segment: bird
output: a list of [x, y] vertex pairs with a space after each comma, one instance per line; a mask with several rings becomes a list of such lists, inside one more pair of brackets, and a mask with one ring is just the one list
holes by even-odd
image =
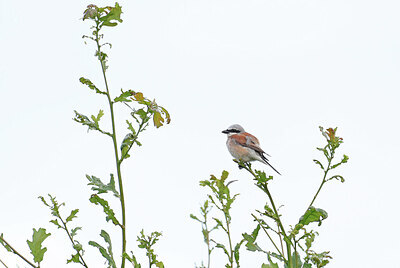
[[281, 175], [269, 162], [266, 156], [271, 156], [266, 153], [260, 148], [260, 144], [257, 138], [251, 134], [246, 132], [243, 127], [238, 124], [235, 124], [222, 131], [222, 133], [227, 134], [227, 140], [226, 144], [229, 151], [232, 156], [236, 159], [240, 161], [246, 162], [255, 161], [259, 161], [269, 166], [277, 173]]

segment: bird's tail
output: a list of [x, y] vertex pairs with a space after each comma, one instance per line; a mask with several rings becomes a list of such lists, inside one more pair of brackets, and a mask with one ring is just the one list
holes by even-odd
[[280, 175], [281, 175], [280, 172], [279, 172], [271, 165], [266, 157], [262, 154], [260, 154], [261, 157], [264, 163], [270, 166], [274, 171]]

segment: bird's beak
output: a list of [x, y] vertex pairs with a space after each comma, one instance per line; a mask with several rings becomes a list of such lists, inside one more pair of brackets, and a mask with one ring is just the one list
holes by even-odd
[[223, 130], [222, 133], [227, 134], [230, 132], [227, 130]]

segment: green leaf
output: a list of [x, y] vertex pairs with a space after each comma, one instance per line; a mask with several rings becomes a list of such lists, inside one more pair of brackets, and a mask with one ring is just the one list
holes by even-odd
[[80, 263], [79, 254], [77, 253], [75, 254], [73, 254], [70, 259], [67, 260], [67, 264], [72, 262], [73, 263]]
[[217, 243], [216, 244], [216, 248], [221, 248], [228, 257], [229, 257], [229, 254], [227, 250], [223, 244]]
[[328, 181], [334, 179], [340, 180], [343, 184], [345, 182], [345, 178], [344, 180], [343, 176], [339, 175], [335, 175], [326, 180]]
[[132, 100], [128, 97], [131, 97], [133, 95], [133, 91], [131, 90], [125, 91], [121, 90], [122, 93], [118, 97], [114, 98], [114, 102], [132, 102]]
[[93, 115], [92, 114], [91, 118], [96, 127], [96, 129], [99, 129], [99, 122], [101, 118], [104, 114], [104, 111], [100, 109], [97, 116], [96, 117]]
[[107, 251], [103, 246], [94, 241], [89, 241], [89, 245], [98, 248], [102, 256], [106, 259], [108, 263], [108, 267], [116, 268], [116, 265], [113, 257], [111, 241], [110, 237], [106, 231], [102, 230], [101, 231], [100, 236], [103, 237], [103, 238], [108, 245]]
[[71, 222], [73, 218], [76, 218], [76, 215], [79, 211], [79, 209], [74, 209], [76, 210], [72, 210], [70, 214], [66, 219], [66, 223], [70, 222], [70, 220]]
[[257, 238], [260, 228], [260, 227], [259, 223], [253, 231], [251, 235], [244, 233], [242, 234], [243, 238], [248, 242], [245, 245], [247, 250], [252, 251], [259, 251], [264, 252], [255, 242]]
[[47, 248], [42, 248], [42, 244], [45, 239], [52, 234], [46, 233], [46, 229], [40, 228], [37, 231], [34, 227], [33, 232], [32, 241], [27, 240], [28, 245], [34, 258], [35, 263], [39, 263], [43, 260], [44, 254], [47, 250]]
[[92, 114], [91, 119], [92, 117], [93, 121], [91, 120], [86, 116], [76, 111], [74, 111], [75, 113], [75, 118], [73, 118], [73, 120], [85, 126], [88, 126], [88, 129], [91, 130], [97, 130], [104, 134], [108, 135], [108, 136], [112, 137], [112, 134], [102, 130], [99, 127], [98, 121], [100, 120], [101, 116], [102, 110], [100, 110], [98, 116], [96, 117], [95, 118]]
[[343, 156], [342, 160], [338, 163], [332, 166], [330, 169], [333, 169], [339, 166], [344, 163], [347, 163], [349, 159], [350, 158], [346, 155], [343, 155]]
[[9, 252], [13, 252], [13, 251], [9, 245], [5, 242], [3, 240], [3, 233], [1, 233], [0, 236], [0, 244]]
[[128, 153], [137, 137], [137, 136], [131, 133], [128, 133], [124, 138], [121, 144], [121, 160], [129, 158], [130, 156]]
[[57, 219], [53, 219], [55, 220], [51, 220], [48, 222], [52, 223], [58, 227], [58, 228], [63, 229], [64, 229], [64, 227], [60, 225]]
[[134, 257], [133, 252], [131, 252], [132, 256], [129, 256], [125, 251], [123, 254], [123, 257], [127, 259], [127, 260], [133, 264], [134, 268], [141, 268], [141, 264], [138, 263], [135, 256]]
[[322, 169], [324, 170], [324, 167], [319, 160], [314, 159], [314, 161], [313, 159], [314, 163], [318, 164], [321, 168]]
[[197, 218], [199, 217], [194, 216], [196, 215], [190, 214], [190, 216], [191, 218], [200, 222], [203, 223], [200, 219]]
[[133, 133], [131, 134], [136, 135], [136, 132], [134, 128], [133, 127], [132, 123], [130, 121], [126, 120], [127, 125], [128, 123], [128, 129]]
[[108, 202], [97, 195], [95, 194], [93, 194], [89, 200], [90, 202], [95, 204], [97, 205], [101, 205], [103, 208], [105, 214], [107, 215], [106, 220], [107, 222], [111, 220], [114, 225], [116, 225], [121, 226], [121, 225], [115, 216], [115, 215], [114, 211], [110, 208]]
[[106, 95], [107, 93], [100, 90], [93, 84], [90, 80], [83, 77], [82, 76], [79, 80], [82, 84], [87, 85], [90, 89], [95, 90], [96, 93]]
[[307, 225], [312, 222], [318, 222], [320, 226], [322, 224], [322, 220], [326, 219], [328, 217], [328, 213], [322, 209], [316, 208], [312, 206], [310, 207], [309, 207], [305, 214], [300, 218], [299, 223], [300, 224], [304, 225], [303, 226]]
[[86, 175], [86, 177], [89, 181], [88, 185], [92, 185], [94, 186], [90, 189], [97, 192], [97, 194], [107, 193], [107, 192], [111, 191], [115, 197], [120, 198], [119, 192], [116, 189], [114, 175], [112, 174], [110, 174], [110, 180], [108, 184], [104, 184], [100, 179], [94, 176], [92, 176]]
[[270, 264], [262, 264], [261, 268], [279, 268], [279, 267], [276, 263], [270, 262]]
[[[122, 13], [122, 11], [121, 6], [117, 3], [115, 3], [115, 7], [112, 7], [108, 14], [104, 16], [100, 17], [100, 21], [103, 21], [102, 26], [107, 26], [112, 27], [117, 25], [117, 22], [114, 21], [122, 22], [122, 20], [120, 17]], [[113, 21], [115, 22], [112, 22]]]
[[71, 231], [71, 237], [74, 237], [77, 233], [77, 231], [82, 230], [82, 227], [75, 227], [77, 228], [73, 228]]
[[164, 268], [164, 264], [162, 262], [158, 262], [154, 264], [156, 265], [156, 267], [160, 268]]
[[237, 267], [240, 267], [239, 262], [240, 254], [239, 256], [239, 251], [241, 246], [245, 240], [246, 239], [242, 239], [239, 243], [238, 242], [234, 248], [234, 255], [235, 261], [237, 265]]

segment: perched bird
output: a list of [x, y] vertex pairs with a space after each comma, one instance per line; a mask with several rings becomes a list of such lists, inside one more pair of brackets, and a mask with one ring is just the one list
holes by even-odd
[[246, 132], [243, 127], [237, 124], [234, 124], [227, 129], [221, 132], [228, 135], [226, 143], [229, 151], [234, 158], [240, 161], [247, 162], [254, 161], [256, 160], [268, 165], [276, 172], [281, 175], [268, 161], [265, 155], [270, 156], [262, 150], [259, 143], [258, 139], [254, 136]]

